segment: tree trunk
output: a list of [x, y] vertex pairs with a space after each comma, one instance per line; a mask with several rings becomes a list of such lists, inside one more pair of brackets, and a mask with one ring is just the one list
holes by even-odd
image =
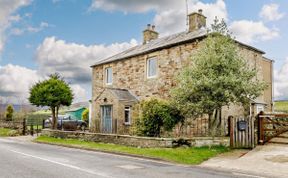
[[[59, 110], [59, 106], [56, 107], [55, 121], [57, 123], [58, 123], [58, 118]], [[61, 127], [63, 127], [63, 124], [62, 126], [63, 123], [61, 123]], [[56, 125], [57, 128], [57, 124]]]
[[55, 107], [51, 107], [52, 115], [52, 128], [54, 131], [57, 127], [57, 125], [55, 113]]
[[[221, 109], [215, 109], [213, 113], [209, 113], [208, 116], [209, 114], [208, 122], [209, 122], [208, 124], [210, 125], [208, 125], [211, 136], [217, 136], [215, 135], [220, 134], [221, 136], [222, 132], [221, 134], [222, 128], [220, 127], [221, 125]], [[220, 133], [215, 133], [217, 132], [216, 130], [220, 131], [218, 132]]]

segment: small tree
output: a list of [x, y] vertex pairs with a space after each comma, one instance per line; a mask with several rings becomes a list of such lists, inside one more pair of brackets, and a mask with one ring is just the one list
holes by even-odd
[[50, 75], [49, 79], [37, 83], [30, 88], [30, 95], [29, 100], [31, 104], [38, 106], [46, 106], [50, 107], [52, 114], [52, 129], [56, 129], [57, 127], [58, 113], [60, 106], [70, 106], [72, 102], [73, 98], [73, 96], [72, 91], [70, 87], [59, 74], [52, 74], [54, 75]]
[[89, 122], [89, 109], [87, 108], [83, 111], [82, 116], [82, 120], [88, 124]]
[[7, 122], [8, 121], [12, 121], [14, 110], [14, 109], [12, 105], [8, 105], [6, 109], [6, 115], [5, 113], [6, 117]]
[[241, 103], [245, 105], [249, 104], [251, 100], [256, 98], [261, 94], [265, 87], [265, 83], [257, 79], [257, 73], [256, 69], [248, 65], [248, 62], [241, 55], [238, 50], [238, 45], [231, 36], [224, 21], [220, 22], [215, 18], [215, 22], [212, 26], [212, 32], [207, 34], [207, 38], [201, 42], [197, 54], [191, 57], [190, 65], [187, 65], [177, 78], [179, 84], [172, 91], [173, 100], [177, 107], [181, 109], [182, 113], [189, 117], [196, 118], [205, 114], [209, 114], [209, 127], [212, 129], [213, 122], [221, 117], [221, 108], [224, 106], [228, 106], [233, 103]]
[[142, 110], [141, 117], [137, 124], [137, 129], [140, 133], [142, 135], [156, 137], [160, 137], [161, 131], [162, 128], [166, 131], [170, 131], [174, 128], [176, 124], [183, 121], [184, 117], [181, 115], [179, 110], [171, 105], [167, 102], [166, 101], [153, 98], [149, 100], [141, 102], [141, 108]]

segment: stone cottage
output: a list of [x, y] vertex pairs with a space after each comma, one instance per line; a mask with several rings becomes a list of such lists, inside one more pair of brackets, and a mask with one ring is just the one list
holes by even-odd
[[[160, 38], [158, 38], [159, 34], [155, 30], [155, 26], [148, 25], [143, 32], [143, 44], [137, 46], [98, 62], [92, 66], [93, 71], [92, 80], [92, 117], [91, 130], [97, 132], [127, 134], [132, 126], [137, 113], [137, 103], [142, 100], [152, 97], [156, 97], [164, 99], [169, 98], [169, 90], [177, 84], [174, 77], [183, 67], [187, 61], [196, 51], [199, 42], [206, 37], [207, 33], [205, 29], [206, 25], [206, 17], [202, 14], [202, 10], [188, 15], [189, 23], [189, 30], [183, 32]], [[272, 83], [273, 61], [264, 57], [264, 52], [258, 49], [240, 42], [237, 42], [240, 51], [250, 64], [258, 70], [257, 78], [267, 82], [270, 85], [256, 101], [251, 101], [250, 114], [255, 114], [262, 110], [271, 111], [272, 107]], [[243, 115], [244, 109], [239, 106], [231, 106], [228, 108], [223, 108], [222, 114], [224, 118], [230, 115]]]

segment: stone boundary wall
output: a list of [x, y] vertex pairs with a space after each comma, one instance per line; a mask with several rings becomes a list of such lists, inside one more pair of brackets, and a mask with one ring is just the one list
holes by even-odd
[[205, 137], [183, 138], [161, 138], [147, 137], [143, 137], [124, 135], [111, 134], [93, 133], [86, 132], [70, 131], [63, 131], [57, 130], [43, 129], [41, 135], [46, 136], [60, 138], [81, 139], [81, 140], [97, 142], [110, 143], [123, 145], [136, 147], [151, 148], [158, 148], [156, 147], [169, 148], [174, 147], [176, 142], [176, 146], [181, 140], [181, 143], [187, 143], [192, 146], [198, 147], [205, 146], [216, 146], [218, 145], [229, 146], [230, 141], [229, 137]]

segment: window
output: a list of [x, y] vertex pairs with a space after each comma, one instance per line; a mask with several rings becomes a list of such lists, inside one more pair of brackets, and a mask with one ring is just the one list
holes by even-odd
[[155, 58], [151, 58], [147, 60], [147, 77], [149, 78], [156, 77], [157, 73], [157, 59]]
[[264, 106], [262, 105], [256, 105], [256, 110], [257, 114], [261, 112], [262, 111], [264, 111]]
[[131, 118], [130, 108], [132, 107], [129, 106], [125, 106], [125, 124], [130, 124]]
[[113, 77], [112, 74], [113, 76], [112, 72], [112, 68], [110, 67], [108, 68], [106, 68], [106, 73], [105, 71], [106, 75], [106, 84], [107, 84], [111, 85], [113, 80]]

